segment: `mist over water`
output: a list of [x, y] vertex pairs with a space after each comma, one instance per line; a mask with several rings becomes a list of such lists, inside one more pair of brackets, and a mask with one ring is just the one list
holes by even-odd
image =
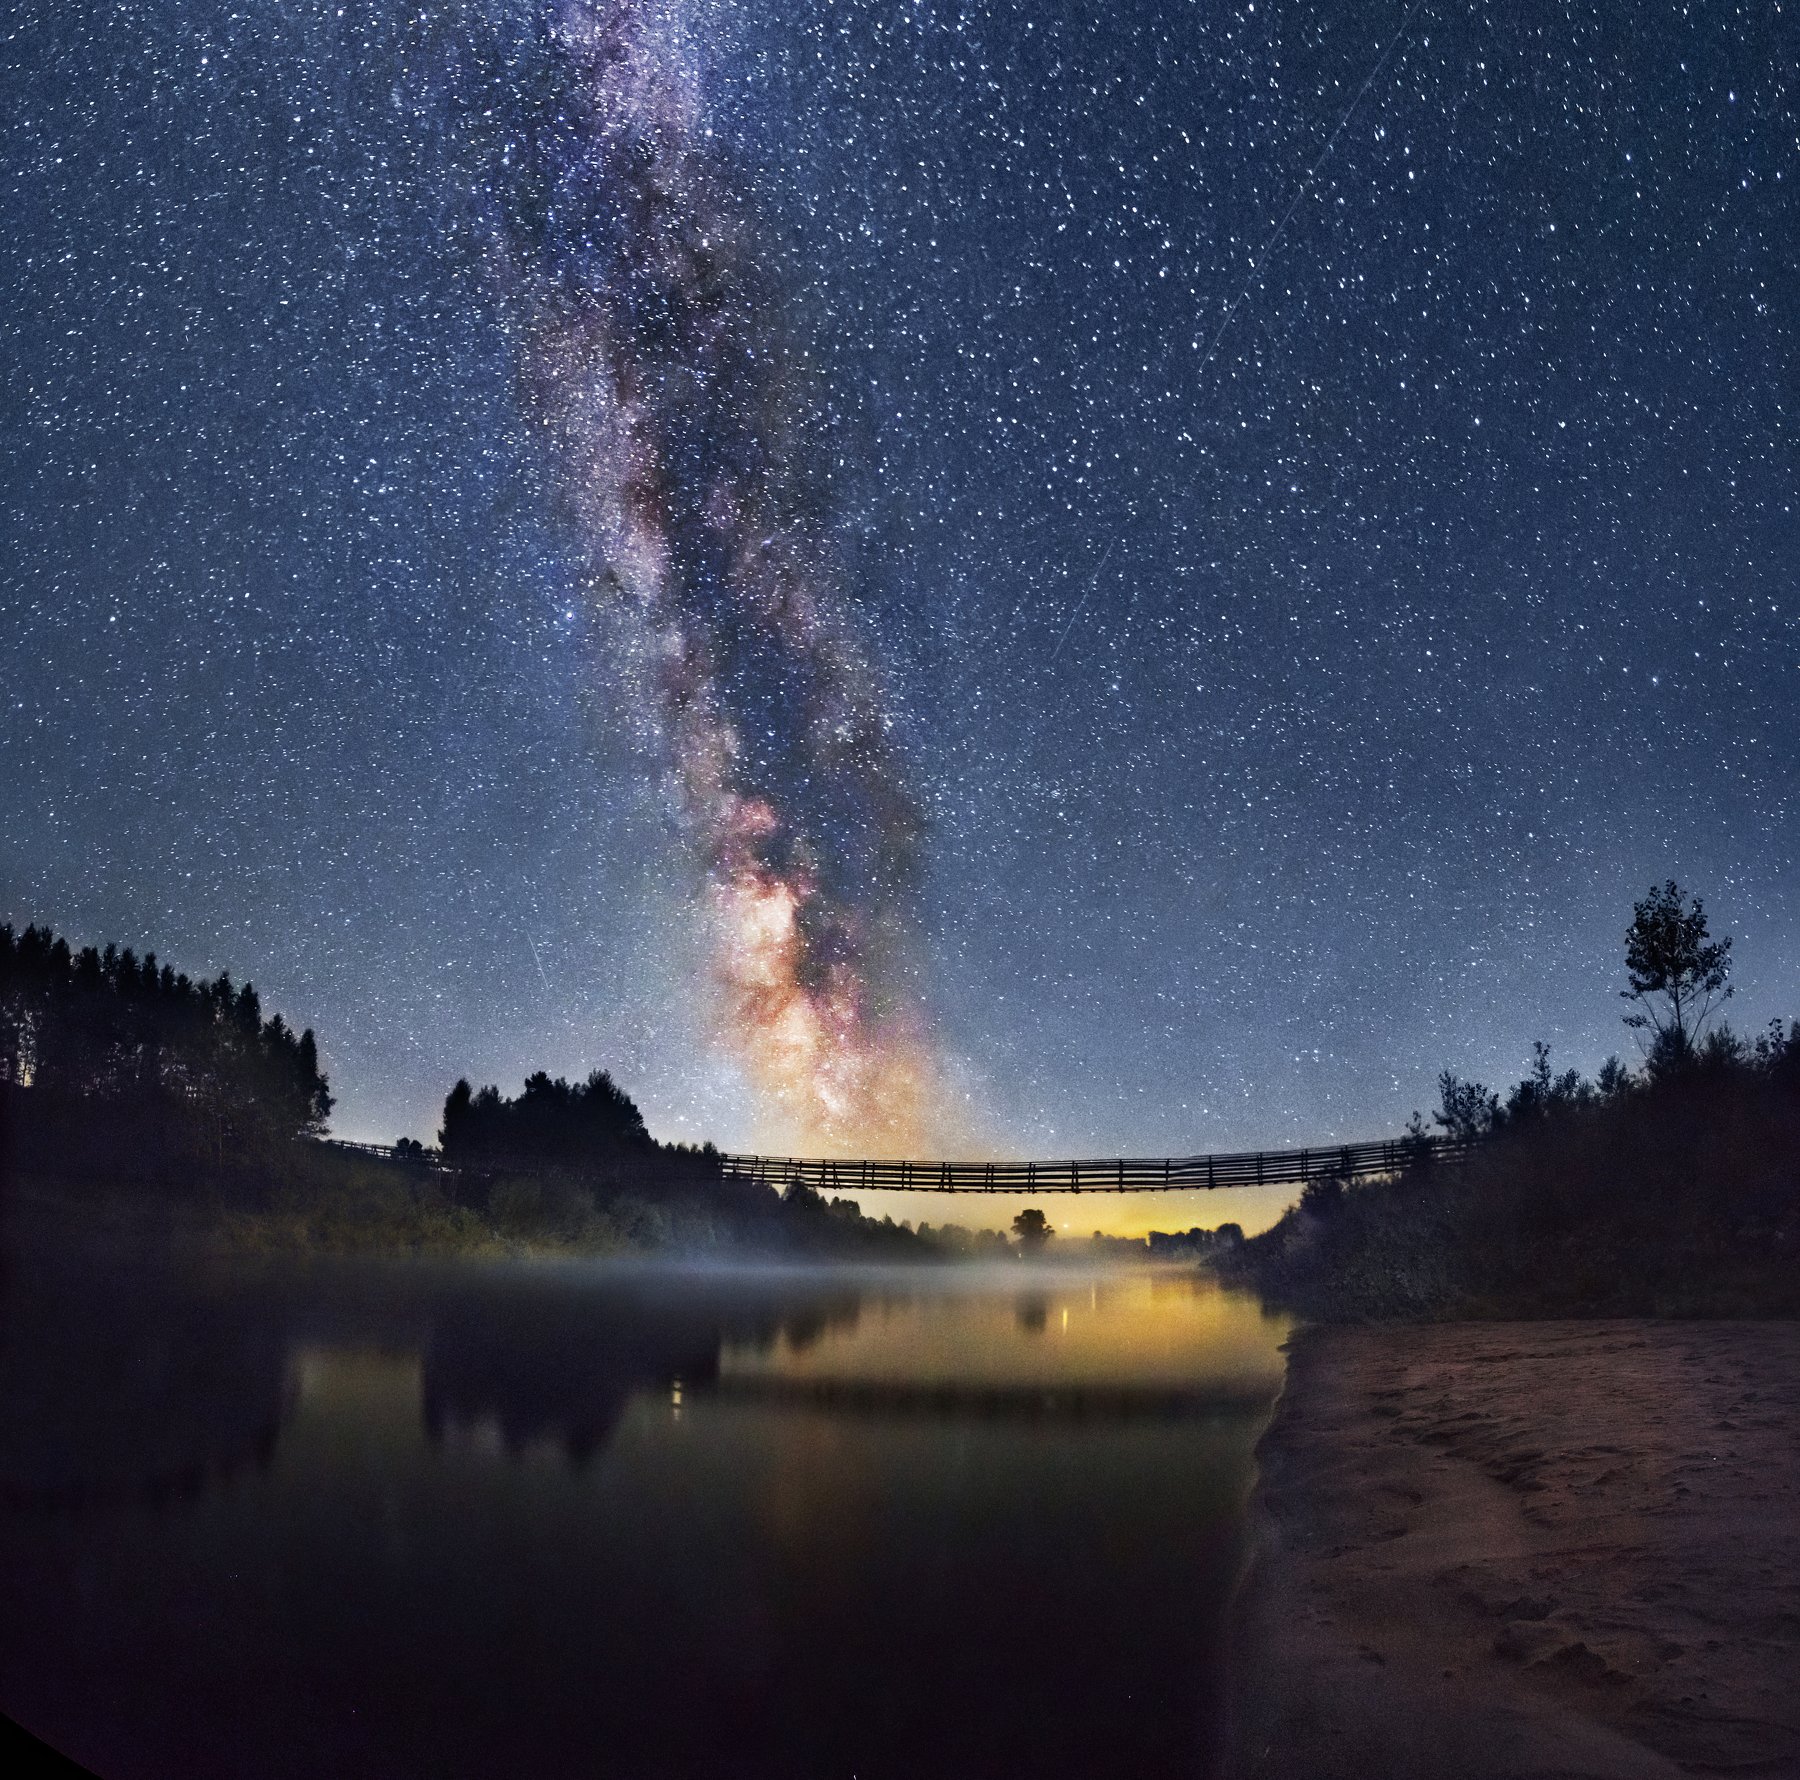
[[1211, 1748], [1219, 1618], [1239, 1563], [1250, 1454], [1279, 1382], [1285, 1323], [1194, 1278], [1033, 1268], [805, 1272], [505, 1264], [457, 1271], [376, 1265], [217, 1269], [183, 1278], [26, 1273], [0, 1299], [0, 1557], [11, 1608], [0, 1628], [0, 1708], [105, 1775], [913, 1775], [1193, 1771]]

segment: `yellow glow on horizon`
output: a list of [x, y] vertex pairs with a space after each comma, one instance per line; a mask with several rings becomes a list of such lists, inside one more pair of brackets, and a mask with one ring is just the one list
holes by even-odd
[[1153, 1231], [1180, 1232], [1195, 1227], [1212, 1229], [1231, 1221], [1251, 1235], [1272, 1225], [1299, 1196], [1298, 1184], [1280, 1186], [1118, 1194], [1095, 1191], [1074, 1194], [871, 1192], [826, 1193], [854, 1201], [867, 1216], [919, 1223], [958, 1224], [970, 1229], [1009, 1230], [1014, 1216], [1029, 1205], [1043, 1210], [1057, 1234], [1050, 1247], [1084, 1248], [1094, 1231], [1107, 1236], [1143, 1237]]

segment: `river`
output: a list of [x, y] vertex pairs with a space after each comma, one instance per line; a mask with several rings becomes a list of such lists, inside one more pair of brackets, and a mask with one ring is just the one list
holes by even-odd
[[1241, 1564], [1252, 1449], [1280, 1384], [1284, 1322], [1193, 1276], [1035, 1266], [798, 1272], [521, 1262], [489, 1264], [237, 1264], [175, 1270], [31, 1267], [0, 1286], [0, 1709], [108, 1780], [510, 1776], [704, 1777], [1081, 1776], [1204, 1774], [1215, 1750], [1222, 1613]]

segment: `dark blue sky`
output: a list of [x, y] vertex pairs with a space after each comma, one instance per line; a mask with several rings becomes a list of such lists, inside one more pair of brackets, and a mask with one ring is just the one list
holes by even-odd
[[[713, 125], [738, 161], [811, 363], [806, 421], [830, 463], [848, 616], [878, 667], [928, 829], [920, 988], [977, 1122], [1011, 1149], [1154, 1153], [1384, 1132], [1431, 1099], [1439, 1066], [1510, 1080], [1539, 1035], [1569, 1064], [1627, 1048], [1614, 991], [1631, 900], [1665, 875], [1698, 889], [1737, 947], [1740, 1025], [1800, 1010], [1797, 790], [1800, 23], [1791, 7], [1518, 4], [893, 7], [800, 3], [683, 6], [707, 52]], [[252, 975], [272, 1003], [321, 1032], [348, 1133], [427, 1132], [449, 1081], [609, 1066], [665, 1135], [747, 1137], [745, 1093], [703, 1035], [691, 872], [614, 620], [587, 607], [516, 400], [469, 69], [527, 38], [540, 7], [25, 3], [0, 48], [9, 250], [1, 267], [5, 661], [0, 667], [0, 913]]]

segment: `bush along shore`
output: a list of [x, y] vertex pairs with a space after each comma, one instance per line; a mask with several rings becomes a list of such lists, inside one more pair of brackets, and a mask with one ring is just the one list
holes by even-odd
[[1729, 993], [1730, 941], [1710, 939], [1702, 906], [1670, 883], [1640, 902], [1626, 940], [1628, 1025], [1644, 1041], [1644, 1059], [1635, 1069], [1610, 1060], [1595, 1080], [1552, 1070], [1548, 1048], [1538, 1044], [1530, 1071], [1505, 1097], [1446, 1071], [1434, 1124], [1475, 1147], [1457, 1162], [1417, 1160], [1393, 1177], [1364, 1184], [1316, 1181], [1273, 1228], [1218, 1256], [1213, 1265], [1290, 1308], [1322, 1320], [1647, 1315], [1734, 1317], [1800, 1315], [1800, 1024], [1775, 1023], [1750, 1042], [1713, 1017]]

